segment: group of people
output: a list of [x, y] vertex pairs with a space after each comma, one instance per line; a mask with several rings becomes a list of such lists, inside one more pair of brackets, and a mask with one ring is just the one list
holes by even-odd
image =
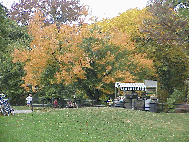
[[73, 102], [73, 104], [70, 100], [70, 102], [67, 102], [69, 108], [76, 108], [77, 106], [76, 102]]
[[[76, 101], [73, 101], [74, 102], [71, 101], [69, 102], [67, 102], [67, 106], [70, 108], [76, 108], [77, 106]], [[26, 99], [27, 103], [27, 106], [31, 106], [32, 104], [32, 96], [30, 93], [29, 95]], [[58, 108], [59, 107], [58, 102], [58, 101], [59, 100], [55, 99], [53, 104], [54, 108]], [[75, 98], [73, 99], [75, 100]]]
[[[30, 93], [29, 95], [26, 99], [27, 103], [27, 106], [31, 106], [32, 104], [32, 95]], [[56, 98], [54, 101], [54, 105], [53, 103], [54, 107], [54, 108], [58, 108], [58, 103]]]

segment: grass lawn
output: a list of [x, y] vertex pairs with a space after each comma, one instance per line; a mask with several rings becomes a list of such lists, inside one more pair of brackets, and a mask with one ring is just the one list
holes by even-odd
[[0, 141], [5, 142], [53, 142], [83, 142], [81, 141], [90, 142], [104, 142], [137, 141], [146, 142], [150, 141], [153, 142], [157, 141], [161, 142], [168, 141], [176, 142], [183, 141], [189, 141], [189, 114], [163, 113], [151, 113], [142, 111], [130, 110], [118, 108], [88, 108], [70, 109], [66, 108], [64, 109], [60, 109], [36, 110], [32, 113], [26, 114], [17, 114], [14, 116], [0, 116]]

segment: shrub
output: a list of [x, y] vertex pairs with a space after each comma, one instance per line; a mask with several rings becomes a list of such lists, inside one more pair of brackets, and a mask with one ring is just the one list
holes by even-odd
[[175, 113], [189, 113], [189, 104], [181, 104], [183, 105], [177, 105], [179, 106], [175, 109]]
[[[178, 112], [179, 110], [179, 113], [181, 109], [181, 111], [184, 110], [180, 108], [183, 107], [181, 108], [185, 107], [184, 103], [185, 97], [182, 91], [177, 90], [175, 89], [173, 93], [170, 97], [171, 98], [167, 98], [167, 105], [169, 109], [173, 109], [169, 111], [172, 112]], [[174, 105], [174, 103], [178, 104], [182, 103], [184, 105]], [[177, 106], [177, 110], [175, 109]]]

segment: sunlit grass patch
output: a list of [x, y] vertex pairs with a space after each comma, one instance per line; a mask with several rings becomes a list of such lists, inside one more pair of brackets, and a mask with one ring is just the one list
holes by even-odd
[[177, 114], [169, 113], [171, 114], [161, 113], [153, 113], [123, 109], [115, 108], [90, 108], [70, 109], [66, 108], [61, 110], [57, 109], [49, 109], [45, 111], [37, 110], [32, 113], [28, 114], [17, 114], [16, 116], [6, 117], [0, 117], [1, 121], [0, 131], [2, 139], [8, 142], [17, 141], [64, 141], [107, 141], [182, 141], [189, 141], [189, 118], [188, 114]]

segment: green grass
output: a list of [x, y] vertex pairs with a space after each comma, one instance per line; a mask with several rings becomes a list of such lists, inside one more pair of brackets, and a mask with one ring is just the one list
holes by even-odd
[[0, 141], [13, 142], [42, 142], [52, 142], [50, 141], [59, 142], [78, 142], [82, 141], [89, 142], [93, 141], [98, 142], [104, 142], [137, 141], [146, 142], [151, 141], [155, 142], [156, 141], [162, 142], [167, 141], [177, 142], [182, 141], [189, 141], [189, 114], [163, 113], [152, 113], [141, 111], [130, 110], [117, 108], [80, 108], [78, 109], [64, 109], [60, 110], [56, 109], [43, 110], [36, 110], [32, 113], [28, 114], [17, 114], [14, 116], [0, 116]]

